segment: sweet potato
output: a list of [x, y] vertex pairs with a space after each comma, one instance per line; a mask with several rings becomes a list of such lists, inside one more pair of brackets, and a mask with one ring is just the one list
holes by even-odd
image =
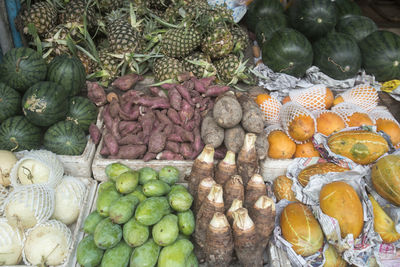
[[183, 82], [182, 85], [185, 88], [190, 92], [193, 91], [194, 87], [194, 83], [193, 78], [192, 76], [190, 79]]
[[147, 152], [143, 157], [143, 161], [146, 162], [152, 160], [156, 158], [157, 154], [149, 152]]
[[148, 146], [148, 152], [154, 153], [158, 153], [164, 150], [166, 142], [166, 137], [162, 131], [158, 130], [157, 131], [153, 131], [150, 136]]
[[149, 88], [149, 90], [153, 96], [160, 97], [168, 98], [167, 94], [161, 89], [158, 87], [153, 86]]
[[190, 72], [185, 72], [180, 74], [179, 74], [177, 78], [179, 82], [183, 82], [188, 80], [192, 78], [193, 77], [195, 76]]
[[228, 91], [229, 91], [230, 87], [228, 86], [213, 85], [208, 87], [205, 93], [205, 96], [211, 97], [215, 97], [220, 95]]
[[151, 111], [149, 111], [144, 114], [145, 115], [139, 116], [139, 121], [141, 124], [143, 130], [144, 136], [149, 136], [153, 128], [153, 125], [155, 120], [155, 116], [153, 112]]
[[136, 121], [120, 121], [119, 125], [119, 129], [121, 136], [125, 136], [128, 134], [135, 134], [142, 130], [140, 123]]
[[161, 97], [141, 96], [137, 101], [136, 99], [135, 104], [137, 104], [152, 108], [153, 109], [162, 108], [166, 108], [167, 110], [170, 106], [170, 104], [167, 98]]
[[225, 94], [215, 102], [213, 110], [213, 116], [216, 122], [220, 127], [225, 128], [231, 128], [239, 124], [242, 119], [242, 109], [239, 103], [236, 98], [233, 94], [233, 92], [229, 92]]
[[167, 124], [164, 129], [163, 131], [164, 135], [168, 136], [173, 132], [174, 128], [173, 124]]
[[118, 77], [111, 85], [123, 91], [126, 91], [130, 89], [135, 86], [137, 82], [141, 81], [145, 78], [143, 76], [133, 73]]
[[112, 124], [110, 129], [108, 129], [113, 136], [118, 140], [122, 137], [121, 136], [119, 131], [119, 127], [118, 127], [119, 125], [120, 119], [121, 118], [117, 117], [113, 119]]
[[196, 125], [196, 122], [193, 120], [190, 121], [183, 125], [183, 127], [185, 130], [190, 132], [193, 131]]
[[155, 110], [154, 112], [156, 116], [156, 117], [161, 123], [168, 124], [172, 124], [172, 122], [167, 115], [159, 110]]
[[[192, 142], [194, 141], [194, 137], [193, 133], [188, 131], [177, 125], [174, 126], [175, 133], [179, 135], [184, 142]], [[171, 141], [173, 141], [172, 139]]]
[[228, 150], [227, 149], [224, 145], [222, 145], [215, 149], [214, 159], [215, 158], [217, 160], [222, 160], [225, 156]]
[[176, 84], [174, 83], [163, 83], [165, 84], [161, 84], [160, 87], [166, 90], [170, 90], [176, 87]]
[[217, 124], [212, 116], [213, 115], [208, 115], [203, 119], [201, 127], [201, 137], [204, 143], [212, 146], [215, 148], [219, 147], [223, 142], [224, 140], [224, 129]]
[[193, 118], [194, 114], [194, 110], [193, 108], [187, 101], [183, 100], [182, 99], [182, 104], [180, 112], [179, 110], [179, 115], [181, 119], [181, 120], [184, 124], [186, 123]]
[[191, 159], [195, 159], [197, 157], [204, 147], [204, 144], [201, 139], [200, 128], [198, 125], [193, 131], [194, 137], [194, 141], [192, 145], [193, 147], [193, 153]]
[[118, 140], [118, 143], [121, 145], [129, 145], [127, 144], [140, 145], [145, 144], [145, 141], [143, 132], [140, 132], [136, 134], [129, 134], [125, 136]]
[[176, 142], [171, 141], [167, 141], [165, 147], [165, 149], [171, 151], [175, 153], [179, 153], [180, 151], [180, 144]]
[[105, 157], [109, 156], [110, 154], [110, 152], [105, 144], [103, 144], [103, 146], [101, 150], [100, 151], [100, 155], [104, 156]]
[[168, 150], [165, 150], [156, 155], [156, 159], [161, 160], [184, 160], [183, 156], [181, 155]]
[[107, 103], [106, 94], [104, 88], [101, 86], [96, 82], [94, 82], [86, 81], [86, 83], [88, 91], [88, 98], [97, 106], [102, 106], [106, 104]]
[[268, 136], [266, 132], [264, 131], [261, 132], [261, 133], [257, 135], [256, 143], [255, 143], [257, 155], [259, 160], [264, 160], [268, 155], [268, 149], [269, 145], [268, 140]]
[[168, 134], [167, 139], [168, 141], [179, 142], [183, 142], [182, 138], [179, 134], [175, 133], [173, 133], [169, 135]]
[[187, 88], [186, 88], [182, 85], [178, 85], [175, 87], [180, 94], [184, 100], [185, 100], [192, 106], [195, 104], [193, 103], [189, 92]]
[[99, 129], [96, 124], [92, 123], [89, 127], [89, 133], [92, 140], [95, 145], [97, 145], [100, 141], [101, 137], [101, 133]]
[[120, 108], [119, 113], [119, 115], [122, 120], [133, 121], [137, 120], [139, 116], [140, 112], [140, 107], [137, 105], [134, 106], [129, 108], [129, 111], [128, 111], [124, 109]]
[[182, 143], [180, 146], [180, 154], [186, 159], [190, 159], [192, 157], [193, 151], [192, 146], [188, 143]]
[[114, 156], [111, 156], [108, 158], [113, 159], [135, 159], [142, 158], [144, 154], [145, 154], [147, 149], [146, 145], [123, 145], [125, 146], [120, 146], [118, 154]]
[[118, 95], [114, 92], [111, 92], [107, 94], [106, 97], [108, 103], [111, 103], [114, 99], [118, 101], [119, 101], [119, 99]]
[[143, 94], [143, 92], [141, 91], [133, 90], [129, 90], [121, 96], [120, 100], [123, 104], [127, 103], [131, 103], [132, 104], [140, 98]]
[[109, 110], [109, 106], [107, 104], [104, 109], [102, 113], [103, 120], [104, 124], [107, 129], [111, 129], [112, 128], [113, 120], [113, 119], [110, 114]]
[[119, 147], [116, 138], [110, 133], [106, 133], [104, 137], [104, 143], [107, 147], [110, 153], [110, 155], [117, 155], [119, 151]]
[[111, 103], [109, 105], [109, 111], [112, 118], [116, 118], [119, 114], [120, 110], [120, 106], [118, 100], [114, 99], [113, 99]]
[[242, 127], [248, 132], [250, 132], [258, 134], [262, 132], [264, 128], [264, 118], [262, 114], [261, 113], [259, 108], [254, 108], [246, 111], [244, 111], [241, 123]]
[[206, 86], [202, 81], [197, 79], [193, 79], [194, 83], [194, 87], [195, 91], [200, 92], [198, 93], [204, 94], [206, 91]]
[[173, 107], [175, 110], [180, 111], [181, 109], [182, 101], [182, 97], [175, 87], [169, 90], [168, 95], [171, 107]]
[[[202, 98], [201, 94], [197, 91], [195, 90], [191, 90], [189, 91], [191, 98], [192, 96], [192, 101], [193, 99], [193, 98], [197, 98], [198, 97]], [[195, 101], [194, 103], [196, 103]]]
[[234, 152], [234, 153], [238, 153], [241, 148], [242, 147], [245, 136], [245, 132], [241, 126], [239, 125], [229, 129], [226, 129], [224, 133], [224, 143], [227, 149]]
[[216, 78], [216, 76], [211, 76], [209, 77], [201, 78], [200, 81], [204, 86], [205, 87], [207, 87], [211, 85]]
[[175, 109], [171, 108], [169, 109], [168, 110], [167, 115], [170, 120], [175, 124], [180, 125], [182, 125], [182, 121], [178, 113]]

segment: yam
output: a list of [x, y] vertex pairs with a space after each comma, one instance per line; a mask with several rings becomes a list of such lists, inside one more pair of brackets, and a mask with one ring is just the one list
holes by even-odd
[[204, 143], [210, 145], [215, 148], [219, 147], [223, 142], [224, 140], [224, 129], [217, 124], [214, 119], [211, 115], [207, 115], [203, 120], [201, 127], [201, 137]]
[[242, 109], [239, 103], [234, 95], [228, 92], [223, 96], [216, 101], [214, 105], [213, 112], [213, 116], [216, 122], [220, 127], [225, 128], [231, 128], [239, 124], [242, 119], [243, 114]]
[[238, 153], [242, 146], [244, 141], [245, 133], [244, 129], [239, 125], [235, 126], [235, 127], [228, 129], [225, 130], [224, 139], [224, 143], [227, 149], [235, 153]]

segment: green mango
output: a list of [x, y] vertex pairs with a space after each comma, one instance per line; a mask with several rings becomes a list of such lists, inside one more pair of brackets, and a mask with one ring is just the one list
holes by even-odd
[[100, 192], [98, 194], [96, 206], [97, 207], [97, 211], [100, 215], [105, 217], [109, 216], [109, 208], [112, 203], [121, 197], [121, 196], [117, 191], [115, 187], [109, 187], [111, 188], [104, 189]]
[[122, 238], [122, 229], [120, 225], [116, 224], [113, 223], [110, 218], [105, 218], [98, 224], [95, 230], [94, 235], [94, 241], [97, 247], [101, 248], [102, 249], [107, 249], [111, 248], [115, 246], [119, 243]]
[[118, 192], [122, 193], [123, 194], [128, 194], [134, 191], [136, 188], [139, 182], [139, 173], [136, 171], [131, 171], [133, 170], [122, 173], [116, 179], [115, 185]]
[[172, 166], [164, 166], [159, 172], [159, 179], [171, 185], [175, 184], [179, 179], [179, 170], [176, 168]]
[[156, 266], [161, 247], [156, 244], [153, 239], [150, 238], [143, 245], [136, 248], [134, 250], [131, 256], [130, 265], [130, 266], [139, 267], [151, 267]]
[[177, 240], [184, 239], [190, 240], [190, 236], [185, 235], [181, 233], [180, 232], [177, 238]]
[[105, 171], [106, 174], [109, 179], [115, 182], [117, 177], [121, 174], [127, 171], [131, 171], [131, 169], [127, 166], [123, 164], [119, 163], [113, 163], [106, 166]]
[[171, 207], [173, 209], [176, 211], [181, 212], [188, 210], [189, 210], [193, 202], [193, 198], [191, 194], [186, 189], [177, 189], [172, 192], [171, 191], [168, 195], [168, 200]]
[[141, 202], [145, 200], [146, 198], [147, 200], [147, 196], [144, 195], [142, 190], [142, 186], [138, 185], [134, 191], [131, 193], [127, 195], [132, 195], [136, 196], [139, 200]]
[[149, 181], [152, 180], [157, 180], [158, 178], [158, 173], [153, 169], [149, 167], [144, 167], [140, 169], [139, 170], [139, 182], [142, 186], [143, 185]]
[[125, 223], [133, 216], [136, 205], [138, 205], [139, 201], [139, 199], [135, 196], [131, 195], [127, 195], [121, 197], [112, 203], [109, 208], [109, 216], [111, 220], [115, 223], [119, 224], [123, 224]]
[[171, 245], [165, 247], [161, 250], [158, 261], [158, 267], [186, 267], [186, 262], [188, 258], [192, 252], [194, 247], [192, 243], [188, 240], [184, 239], [180, 239]]
[[170, 207], [168, 201], [166, 197], [152, 197], [148, 198], [139, 204], [135, 212], [135, 218], [141, 223], [145, 225], [153, 225], [157, 223], [164, 216], [171, 212]]
[[166, 183], [162, 181], [158, 180], [151, 180], [144, 184], [142, 190], [144, 194], [148, 197], [157, 197], [165, 195], [169, 193], [171, 189], [171, 187]]
[[114, 182], [110, 181], [105, 181], [107, 182], [104, 182], [100, 184], [98, 189], [98, 193], [100, 193], [105, 190], [111, 188], [115, 187], [115, 186]]
[[192, 252], [189, 256], [186, 261], [186, 267], [198, 267], [199, 265], [198, 260], [194, 252]]
[[195, 229], [195, 218], [193, 213], [192, 210], [189, 209], [189, 210], [182, 212], [178, 212], [177, 214], [178, 220], [178, 224], [179, 230], [182, 234], [190, 236], [194, 231]]
[[93, 234], [98, 223], [104, 219], [104, 217], [100, 215], [97, 211], [93, 211], [93, 212], [89, 214], [86, 218], [84, 222], [83, 229], [85, 233], [89, 234]]
[[127, 267], [129, 264], [132, 251], [132, 248], [127, 244], [126, 244], [124, 240], [122, 240], [114, 247], [106, 250], [106, 251], [101, 262], [101, 267]]
[[169, 214], [169, 215], [164, 216], [158, 223], [153, 226], [152, 231], [152, 236], [154, 240], [158, 245], [163, 246], [167, 246], [173, 243], [177, 238], [179, 233], [178, 222], [178, 218], [177, 216], [173, 214]]
[[174, 193], [182, 190], [187, 191], [187, 188], [181, 184], [176, 184], [172, 186], [171, 187], [171, 192], [170, 190], [169, 194], [173, 194]]
[[93, 235], [87, 235], [89, 236], [84, 237], [79, 243], [77, 247], [77, 262], [83, 267], [93, 267], [98, 266], [101, 262], [103, 255], [104, 251], [96, 246], [95, 242], [94, 241]]
[[128, 244], [132, 247], [136, 247], [140, 246], [148, 240], [150, 232], [148, 226], [144, 225], [139, 222], [134, 218], [131, 218], [123, 227], [123, 237], [127, 244]]

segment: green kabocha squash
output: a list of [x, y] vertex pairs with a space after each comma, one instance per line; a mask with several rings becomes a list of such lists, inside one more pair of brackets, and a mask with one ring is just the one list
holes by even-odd
[[399, 36], [392, 32], [379, 30], [372, 33], [358, 43], [361, 51], [363, 66], [366, 72], [375, 76], [376, 80], [382, 82], [394, 79], [400, 79], [400, 36]]
[[15, 116], [7, 119], [1, 124], [0, 129], [0, 149], [15, 151], [38, 149], [42, 143], [42, 132], [40, 128], [34, 125], [30, 122], [23, 116]]
[[302, 77], [310, 66], [311, 67], [313, 60], [313, 53], [311, 44], [303, 34], [293, 29], [286, 28], [277, 31], [272, 35], [271, 39], [263, 44], [262, 49], [262, 55], [264, 64], [265, 64], [275, 72], [282, 72], [297, 77]]
[[21, 111], [21, 97], [19, 93], [17, 91], [3, 83], [0, 82], [0, 122], [1, 122], [10, 117], [19, 114]]
[[48, 81], [51, 81], [61, 85], [64, 89], [68, 91], [68, 95], [71, 96], [77, 95], [85, 85], [86, 77], [86, 72], [84, 67], [81, 61], [76, 57], [68, 55], [61, 55], [55, 57], [50, 63], [48, 67], [47, 78]]
[[257, 41], [260, 46], [271, 38], [273, 34], [274, 33], [278, 30], [284, 28], [288, 25], [286, 16], [282, 13], [278, 13], [267, 15], [260, 19], [255, 28], [255, 32]]
[[335, 6], [336, 6], [337, 14], [338, 19], [339, 19], [344, 16], [349, 14], [356, 15], [362, 15], [362, 13], [361, 9], [355, 1], [351, 0], [334, 0]]
[[360, 41], [370, 34], [378, 30], [378, 28], [374, 21], [367, 17], [358, 15], [347, 15], [340, 18], [336, 26], [336, 30], [339, 32], [343, 33], [348, 34], [355, 38], [358, 43]]
[[282, 4], [281, 4], [279, 0], [253, 0], [255, 1], [251, 2], [249, 6], [246, 14], [244, 18], [247, 28], [253, 32], [254, 32], [257, 24], [260, 20], [264, 19], [264, 17], [270, 15], [279, 13], [283, 13], [284, 9]]
[[0, 66], [0, 81], [6, 84], [12, 88], [18, 91], [22, 92], [26, 91], [29, 87], [36, 83], [40, 81], [45, 80], [46, 76], [47, 68], [46, 64], [44, 60], [40, 55], [32, 49], [23, 47], [24, 48], [16, 48], [12, 49], [6, 53]]
[[53, 124], [58, 121], [65, 119], [68, 107], [68, 92], [59, 85], [53, 82], [44, 81], [46, 82], [40, 82], [35, 84], [26, 91], [23, 97], [22, 102], [23, 111], [28, 120], [34, 124], [40, 126], [49, 126]]
[[315, 42], [313, 45], [314, 57], [314, 65], [320, 68], [321, 71], [332, 78], [338, 80], [342, 80], [354, 77], [357, 74], [361, 67], [361, 55], [360, 50], [354, 38], [349, 35], [341, 33], [331, 33]]
[[70, 121], [61, 121], [48, 128], [44, 136], [44, 147], [48, 150], [60, 155], [81, 155], [85, 149], [87, 143], [87, 139], [84, 130], [74, 123]]
[[325, 35], [333, 30], [336, 24], [337, 19], [336, 14], [336, 8], [334, 3], [330, 0], [296, 0], [292, 6], [288, 9], [289, 21], [291, 26], [299, 31], [305, 35], [310, 39], [315, 40]]
[[66, 119], [71, 121], [75, 123], [81, 127], [85, 132], [88, 132], [89, 127], [91, 123], [95, 123], [97, 118], [98, 111], [96, 106], [88, 99], [84, 97], [77, 96], [73, 97], [69, 100], [69, 105], [67, 114]]

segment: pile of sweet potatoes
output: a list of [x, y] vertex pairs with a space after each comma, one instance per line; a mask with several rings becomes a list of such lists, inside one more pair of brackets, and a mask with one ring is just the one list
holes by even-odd
[[[114, 81], [113, 85], [122, 90], [123, 94], [105, 99], [104, 89], [97, 84], [88, 83], [88, 92], [94, 102], [100, 105], [105, 104], [102, 115], [106, 129], [103, 134], [104, 141], [100, 153], [103, 157], [119, 159], [142, 159], [146, 161], [155, 159], [168, 160], [180, 160], [196, 158], [205, 146], [201, 139], [200, 128], [203, 114], [213, 107], [215, 97], [229, 90], [227, 86], [213, 85], [214, 77], [198, 79], [187, 75], [180, 84], [163, 84], [159, 86], [154, 86], [142, 91], [131, 89], [133, 84], [127, 85], [124, 80]], [[96, 129], [92, 129], [92, 137], [97, 137]], [[120, 79], [132, 79], [131, 77], [121, 77]], [[137, 82], [138, 78], [133, 80]]]

